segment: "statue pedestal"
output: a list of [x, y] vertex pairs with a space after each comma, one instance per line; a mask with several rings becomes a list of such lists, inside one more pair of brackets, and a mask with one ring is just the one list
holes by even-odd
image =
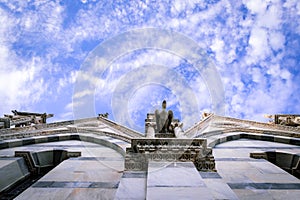
[[198, 171], [204, 171], [215, 172], [215, 162], [214, 158], [212, 154], [212, 149], [207, 147], [207, 140], [198, 138], [194, 139], [163, 138], [147, 138], [143, 139], [131, 139], [131, 147], [126, 149], [125, 164], [125, 170], [130, 171], [145, 171], [148, 169], [148, 165], [149, 161], [157, 161], [164, 162], [162, 161], [173, 162], [193, 162], [195, 166]]
[[176, 138], [175, 134], [173, 133], [155, 133], [155, 138]]

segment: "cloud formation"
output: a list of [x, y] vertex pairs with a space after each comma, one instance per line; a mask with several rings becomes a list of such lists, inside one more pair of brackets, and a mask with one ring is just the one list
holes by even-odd
[[[0, 102], [0, 113], [8, 113], [13, 109], [55, 113], [53, 120], [64, 120], [72, 117], [72, 106], [70, 106], [73, 96], [85, 94], [73, 94], [73, 88], [83, 63], [93, 49], [112, 37], [137, 28], [146, 28], [151, 27], [175, 31], [192, 39], [205, 50], [215, 64], [221, 76], [226, 98], [226, 115], [234, 117], [263, 121], [262, 114], [285, 113], [300, 113], [300, 107], [300, 75], [298, 67], [300, 63], [300, 3], [296, 0], [283, 1], [277, 0], [242, 0], [238, 1], [228, 0], [202, 1], [193, 0], [187, 1], [132, 1], [125, 3], [117, 1], [94, 1], [90, 0], [62, 1], [54, 1], [48, 0], [42, 1], [2, 0], [0, 4]], [[197, 98], [200, 110], [212, 110], [211, 98], [203, 77], [198, 73], [194, 73], [193, 68], [186, 60], [175, 55], [170, 52], [157, 51], [133, 52], [115, 59], [108, 70], [100, 77], [87, 74], [87, 79], [93, 79], [96, 91], [87, 91], [95, 94], [96, 103], [95, 108], [98, 113], [112, 111], [111, 106], [112, 92], [122, 77], [138, 66], [150, 63], [173, 66], [175, 71], [181, 74], [193, 90]], [[178, 51], [185, 50], [178, 45]], [[119, 49], [116, 43], [115, 50]]]

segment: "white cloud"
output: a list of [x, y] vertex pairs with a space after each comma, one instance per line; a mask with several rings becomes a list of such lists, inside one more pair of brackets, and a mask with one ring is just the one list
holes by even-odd
[[273, 29], [280, 29], [282, 21], [281, 19], [282, 17], [282, 8], [280, 4], [273, 4], [268, 7], [268, 9], [264, 12], [266, 13], [262, 13], [262, 16], [258, 16], [259, 20], [258, 19], [257, 24], [258, 26]]
[[223, 52], [224, 48], [224, 43], [223, 41], [219, 39], [215, 39], [213, 42], [212, 46], [211, 44], [211, 48], [216, 54], [216, 60], [222, 63], [225, 63], [226, 61], [226, 57]]
[[68, 86], [73, 86], [76, 81], [78, 73], [80, 72], [76, 70], [74, 70], [72, 71], [68, 74], [58, 80], [58, 84], [59, 86], [57, 90], [60, 91], [64, 88]]
[[[254, 28], [253, 30], [252, 28], [251, 34], [249, 39], [249, 43], [250, 47], [248, 50], [249, 50], [249, 53], [248, 53], [251, 57], [250, 56], [251, 61], [257, 61], [253, 63], [255, 63], [255, 64], [261, 60], [265, 59], [268, 54], [270, 54], [270, 49], [268, 45], [268, 35], [266, 30], [261, 28]], [[249, 64], [251, 64], [250, 62]], [[252, 59], [253, 57], [253, 60]]]
[[284, 48], [285, 38], [283, 34], [281, 32], [273, 31], [274, 32], [270, 32], [269, 41], [270, 45], [273, 50], [277, 51]]
[[251, 13], [256, 14], [261, 14], [265, 13], [266, 10], [269, 2], [269, 0], [243, 0], [243, 2], [251, 12]]
[[[125, 5], [102, 2], [80, 1], [85, 5], [69, 19], [67, 6], [58, 1], [3, 1], [1, 2], [6, 5], [5, 9], [0, 8], [0, 88], [1, 112], [16, 108], [33, 107], [47, 97], [55, 98], [74, 86], [76, 80], [86, 80], [86, 84], [91, 84], [96, 87], [96, 91], [87, 90], [73, 96], [82, 97], [95, 93], [96, 99], [107, 98], [115, 89], [124, 75], [141, 66], [153, 63], [171, 67], [180, 65], [181, 59], [169, 53], [151, 49], [143, 53], [137, 52], [126, 55], [122, 58], [117, 58], [108, 69], [106, 76], [100, 77], [97, 73], [97, 64], [94, 69], [96, 73], [87, 72], [79, 76], [78, 66], [88, 56], [83, 44], [88, 41], [104, 41], [127, 30], [144, 27], [155, 27], [171, 29], [188, 36], [197, 42], [201, 46], [212, 51], [211, 56], [220, 71], [226, 92], [228, 114], [235, 116], [245, 116], [253, 119], [260, 112], [278, 112], [286, 109], [285, 106], [293, 94], [297, 93], [294, 87], [297, 83], [293, 74], [282, 66], [298, 66], [298, 61], [294, 58], [287, 58], [298, 53], [293, 49], [298, 39], [291, 39], [291, 35], [300, 33], [300, 2], [296, 0], [283, 1], [267, 0], [236, 1], [222, 0], [209, 4], [204, 1], [179, 1], [166, 3], [138, 2], [131, 2]], [[190, 71], [188, 82], [196, 93], [201, 109], [210, 109], [211, 101], [207, 88], [200, 77], [193, 78]], [[76, 64], [69, 64], [67, 58], [76, 59]], [[70, 105], [63, 109], [71, 116]], [[247, 6], [248, 12], [239, 10], [243, 5]], [[269, 103], [266, 107], [261, 106], [261, 101]], [[184, 53], [184, 49], [179, 46], [175, 48]], [[35, 10], [28, 9], [29, 3]], [[154, 77], [158, 74], [151, 71]], [[299, 101], [296, 97], [292, 100]], [[291, 33], [287, 38], [287, 32]], [[289, 51], [287, 45], [291, 46]], [[108, 64], [99, 62], [98, 64]]]

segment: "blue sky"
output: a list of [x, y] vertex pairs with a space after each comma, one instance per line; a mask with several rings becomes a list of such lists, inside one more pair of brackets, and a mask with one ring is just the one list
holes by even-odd
[[[49, 121], [57, 121], [74, 119], [74, 95], [78, 92], [74, 88], [88, 58], [94, 55], [95, 49], [111, 39], [116, 38], [123, 33], [138, 29], [154, 28], [176, 32], [196, 42], [211, 60], [221, 79], [225, 98], [225, 115], [238, 118], [262, 121], [266, 121], [262, 114], [285, 113], [300, 113], [300, 76], [299, 72], [300, 56], [300, 2], [296, 0], [250, 0], [238, 1], [234, 0], [146, 1], [113, 1], [79, 0], [52, 1], [47, 0], [0, 0], [0, 114], [9, 114], [12, 109], [28, 111], [54, 113], [54, 117]], [[214, 86], [208, 85], [203, 76], [187, 58], [178, 56], [176, 51], [170, 52], [163, 49], [153, 49], [141, 48], [118, 57], [106, 66], [104, 73], [98, 75], [97, 70], [89, 78], [93, 83], [93, 99], [90, 103], [94, 109], [94, 114], [110, 112], [110, 119], [123, 123], [121, 112], [131, 119], [124, 124], [143, 132], [143, 123], [147, 112], [152, 112], [159, 107], [163, 99], [168, 100], [168, 107], [175, 111], [175, 116], [184, 121], [188, 126], [198, 121], [202, 111], [214, 111], [213, 102], [209, 88]], [[186, 115], [189, 109], [193, 110], [193, 116]], [[128, 96], [126, 102], [121, 102], [123, 95]], [[191, 108], [186, 107], [187, 101], [192, 103]], [[129, 88], [135, 88], [129, 95]], [[139, 76], [141, 72], [146, 76]], [[126, 83], [128, 87], [121, 87]], [[116, 47], [117, 43], [110, 46]], [[182, 50], [178, 46], [178, 52]]]

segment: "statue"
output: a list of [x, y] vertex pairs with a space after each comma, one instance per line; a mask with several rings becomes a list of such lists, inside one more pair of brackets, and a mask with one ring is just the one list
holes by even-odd
[[187, 137], [184, 132], [182, 126], [183, 128], [183, 123], [176, 123], [175, 126], [174, 131], [176, 138], [187, 138]]
[[110, 113], [105, 112], [107, 113], [104, 113], [98, 114], [98, 116], [104, 118], [108, 118], [109, 114]]
[[155, 123], [147, 122], [146, 123], [146, 137], [149, 138], [155, 138]]
[[295, 127], [300, 126], [300, 115], [294, 114], [276, 114], [274, 115], [264, 115], [264, 117], [269, 118], [269, 123], [273, 124], [277, 124], [287, 126], [293, 126]]
[[161, 111], [157, 110], [155, 111], [156, 127], [156, 132], [163, 133], [168, 133], [166, 132], [173, 133], [174, 133], [174, 129], [171, 123], [173, 119], [173, 113], [170, 109], [167, 113], [166, 108], [166, 104], [167, 106], [165, 99], [162, 103], [162, 109]]

